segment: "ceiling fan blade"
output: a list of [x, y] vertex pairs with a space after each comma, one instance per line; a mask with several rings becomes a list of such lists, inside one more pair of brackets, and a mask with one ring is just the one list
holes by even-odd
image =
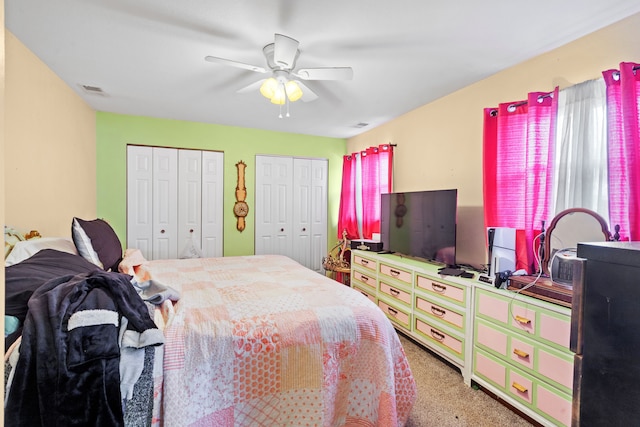
[[266, 72], [265, 68], [253, 65], [231, 60], [212, 56], [205, 56], [205, 60], [209, 62], [221, 64], [231, 66], [261, 73], [265, 73]]
[[313, 101], [318, 98], [318, 95], [315, 93], [307, 86], [301, 82], [297, 80], [296, 81], [302, 91], [303, 95], [300, 99], [304, 102], [309, 102]]
[[258, 81], [250, 84], [236, 91], [238, 93], [247, 93], [255, 91], [259, 91], [260, 88], [262, 84], [266, 79], [262, 79]]
[[323, 68], [317, 68], [301, 69], [296, 71], [295, 75], [300, 78], [306, 80], [351, 80], [353, 77], [353, 69], [350, 67], [325, 67]]
[[297, 40], [281, 34], [275, 34], [274, 51], [274, 62], [279, 66], [285, 69], [291, 69], [295, 66], [295, 62], [298, 54], [298, 49], [299, 43]]

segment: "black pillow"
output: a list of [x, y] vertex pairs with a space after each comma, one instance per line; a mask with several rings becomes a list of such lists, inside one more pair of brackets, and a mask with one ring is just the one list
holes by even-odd
[[35, 290], [42, 285], [50, 280], [60, 276], [91, 272], [100, 268], [78, 255], [51, 249], [43, 249], [32, 256], [21, 262], [5, 268], [5, 314], [17, 317], [21, 326], [25, 319], [28, 309], [28, 301]]
[[104, 270], [117, 272], [119, 263], [122, 259], [123, 252], [121, 243], [117, 235], [110, 225], [105, 221], [101, 219], [97, 219], [89, 221], [74, 217], [72, 223], [72, 237], [75, 245], [80, 255], [89, 261], [103, 268]]

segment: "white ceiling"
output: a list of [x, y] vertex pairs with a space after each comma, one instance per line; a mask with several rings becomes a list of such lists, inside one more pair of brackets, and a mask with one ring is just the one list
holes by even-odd
[[[5, 0], [5, 26], [95, 110], [128, 114], [324, 136], [346, 138], [375, 127], [409, 111], [523, 61], [546, 52], [640, 11], [639, 0], [470, 0], [448, 1], [414, 0], [251, 0]], [[291, 118], [278, 118], [279, 109], [256, 91], [239, 95], [236, 91], [266, 76], [259, 73], [205, 61], [207, 54], [266, 67], [262, 47], [273, 41], [275, 32], [287, 35], [301, 42], [297, 67], [352, 66], [355, 75], [352, 81], [305, 81], [320, 97], [312, 102], [297, 101], [290, 106]], [[99, 86], [106, 95], [87, 94], [80, 85]], [[369, 124], [359, 129], [358, 123]]]

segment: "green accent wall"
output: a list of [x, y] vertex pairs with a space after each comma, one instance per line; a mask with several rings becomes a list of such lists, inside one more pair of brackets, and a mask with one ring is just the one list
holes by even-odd
[[[333, 247], [337, 241], [337, 223], [342, 171], [342, 158], [346, 151], [346, 139], [340, 139], [201, 123], [98, 112], [96, 120], [97, 166], [97, 215], [110, 223], [126, 249], [126, 145], [140, 145], [224, 151], [224, 256], [254, 255], [254, 217], [251, 210], [255, 207], [255, 156], [261, 154], [328, 159], [328, 248]], [[245, 230], [239, 233], [236, 228], [236, 219], [233, 213], [237, 172], [235, 164], [242, 160], [247, 164], [246, 173], [247, 199], [250, 209]]]

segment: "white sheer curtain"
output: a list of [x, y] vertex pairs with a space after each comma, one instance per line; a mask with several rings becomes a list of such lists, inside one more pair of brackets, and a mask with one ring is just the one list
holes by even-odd
[[606, 87], [603, 78], [584, 82], [559, 91], [555, 160], [555, 180], [552, 211], [555, 215], [562, 210], [574, 207], [581, 207], [593, 210], [605, 218], [609, 217], [608, 198], [606, 104]]

